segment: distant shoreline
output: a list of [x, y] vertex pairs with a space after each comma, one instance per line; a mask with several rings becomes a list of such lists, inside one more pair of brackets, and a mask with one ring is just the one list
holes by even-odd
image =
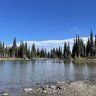
[[20, 58], [0, 58], [0, 61], [5, 61], [10, 60], [14, 61], [23, 60], [21, 61], [25, 60], [29, 60], [27, 57], [26, 59]]
[[70, 61], [76, 64], [77, 62], [77, 64], [80, 63], [96, 63], [96, 58], [81, 58], [77, 57], [79, 58], [65, 58], [67, 59], [59, 58], [31, 58], [33, 59], [27, 58], [0, 58], [0, 61], [5, 61], [9, 60], [14, 61], [22, 60], [23, 61], [34, 60], [38, 60], [51, 59], [62, 60], [66, 61]]
[[71, 60], [73, 61], [72, 62], [76, 64], [89, 63], [96, 63], [96, 58], [75, 58]]

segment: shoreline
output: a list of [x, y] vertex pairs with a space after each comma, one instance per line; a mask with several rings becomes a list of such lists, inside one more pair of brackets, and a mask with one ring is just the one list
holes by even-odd
[[78, 64], [89, 63], [96, 63], [96, 58], [76, 58], [72, 59], [72, 61], [74, 64]]
[[21, 96], [96, 96], [96, 85], [91, 83], [90, 81], [73, 81], [68, 83], [66, 82], [61, 81], [63, 82], [59, 82], [53, 85], [48, 85], [42, 86], [38, 88], [26, 88], [24, 89], [22, 94], [24, 94]]
[[77, 57], [79, 58], [68, 58], [64, 59], [60, 58], [31, 58], [33, 59], [27, 58], [0, 58], [0, 61], [5, 61], [10, 60], [14, 61], [23, 60], [21, 61], [26, 60], [24, 61], [28, 60], [26, 61], [31, 60], [42, 60], [49, 59], [58, 60], [71, 61], [75, 63], [81, 63], [79, 62], [83, 63], [87, 62], [85, 63], [91, 62], [89, 63], [94, 62], [96, 62], [96, 58], [81, 58]]
[[26, 59], [20, 58], [0, 58], [0, 61], [8, 61], [6, 60], [15, 61], [21, 60], [24, 61], [29, 60], [27, 57]]

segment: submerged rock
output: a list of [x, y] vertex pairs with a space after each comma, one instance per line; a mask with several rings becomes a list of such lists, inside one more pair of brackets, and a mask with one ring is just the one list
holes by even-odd
[[7, 89], [2, 95], [3, 96], [9, 96], [8, 91], [7, 93]]
[[50, 87], [50, 88], [55, 90], [57, 87], [58, 86], [53, 85], [51, 86]]
[[3, 96], [9, 96], [8, 93], [4, 93], [4, 94], [1, 95]]
[[34, 90], [31, 88], [26, 88], [23, 90], [26, 94], [26, 92], [30, 92]]

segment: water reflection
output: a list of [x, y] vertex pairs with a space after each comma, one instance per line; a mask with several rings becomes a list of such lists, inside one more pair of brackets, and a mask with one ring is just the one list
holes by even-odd
[[72, 62], [72, 60], [70, 59], [66, 59], [62, 61], [65, 63], [63, 64], [71, 64]]
[[87, 80], [87, 79], [91, 81], [96, 80], [96, 64], [89, 63], [87, 64], [73, 64], [70, 59], [69, 61], [68, 61], [56, 59], [44, 59], [40, 60], [41, 59], [37, 60], [21, 61], [8, 61], [0, 62], [0, 91], [3, 90], [7, 89], [6, 88], [11, 90], [20, 89], [26, 87], [30, 87], [34, 86], [38, 83], [39, 84], [45, 84], [49, 82], [54, 82], [66, 80], [65, 81], [71, 80], [69, 81], [80, 80]]

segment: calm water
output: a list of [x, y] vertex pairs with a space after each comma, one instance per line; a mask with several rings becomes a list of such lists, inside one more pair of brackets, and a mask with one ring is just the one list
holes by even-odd
[[[72, 62], [68, 63], [69, 62], [64, 63], [64, 61], [60, 60], [56, 60], [46, 59], [44, 60], [27, 61], [8, 61], [0, 62], [0, 94], [7, 89], [11, 94], [11, 96], [17, 96], [17, 94], [23, 90], [23, 88], [36, 86], [38, 84], [42, 85], [45, 84], [61, 81], [66, 81], [83, 80], [87, 80], [87, 79], [92, 81], [96, 79], [96, 65], [94, 64], [81, 64], [81, 65], [70, 63]], [[14, 94], [16, 95], [13, 95]]]

